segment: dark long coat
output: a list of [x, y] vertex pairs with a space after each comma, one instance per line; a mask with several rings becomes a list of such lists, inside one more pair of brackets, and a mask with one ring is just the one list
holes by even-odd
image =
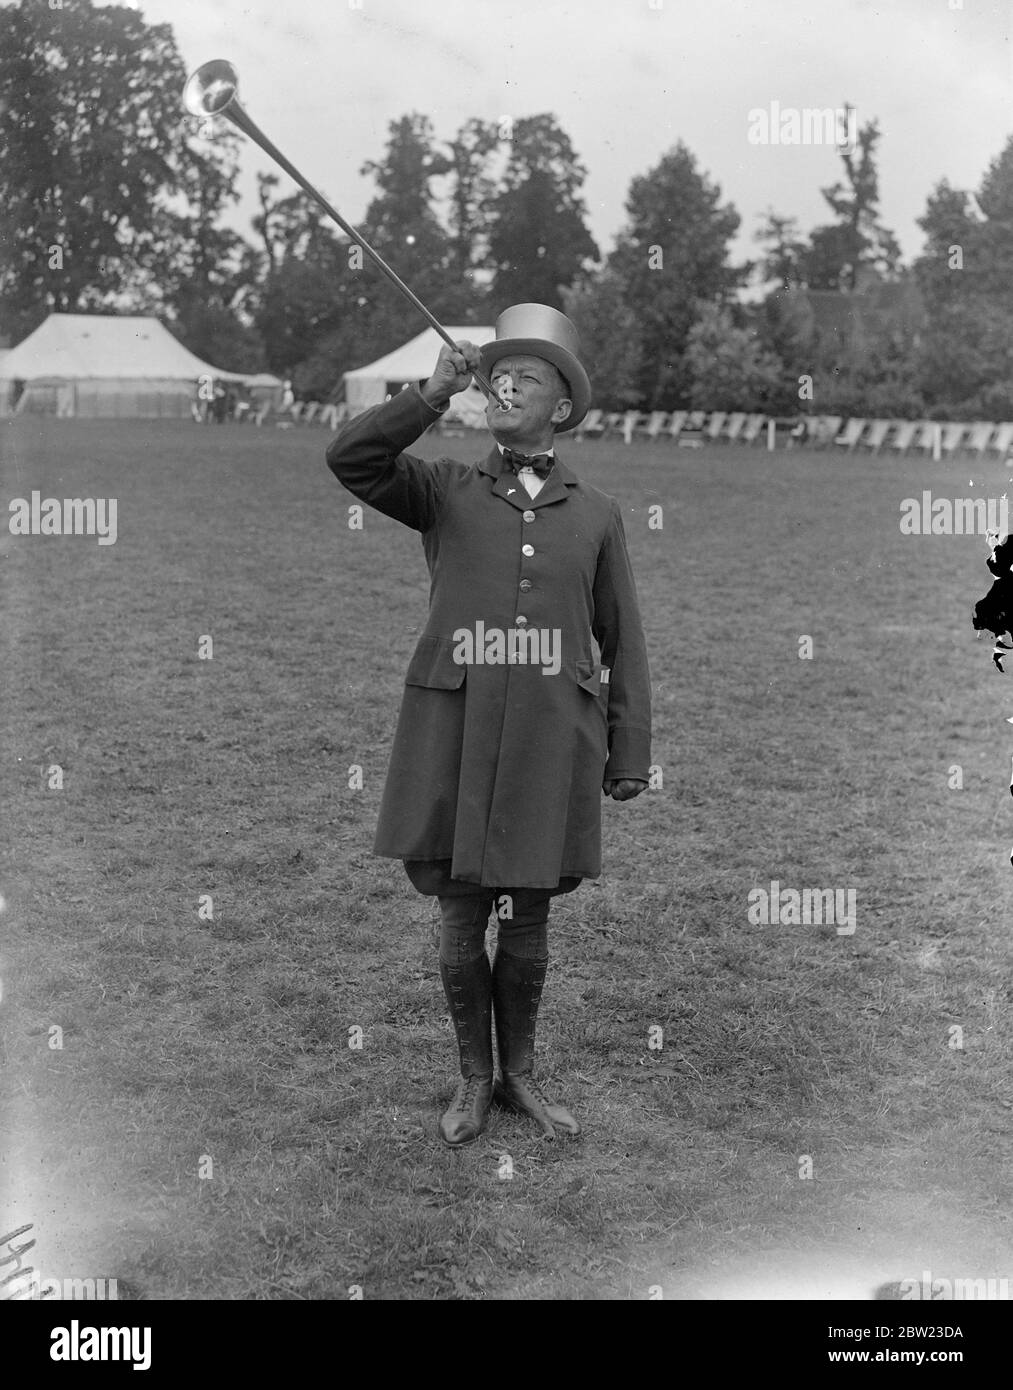
[[[439, 416], [412, 387], [346, 424], [327, 449], [327, 465], [360, 500], [420, 532], [431, 581], [429, 618], [409, 664], [374, 846], [376, 854], [404, 859], [450, 859], [452, 877], [488, 886], [555, 888], [561, 878], [599, 875], [602, 780], [647, 777], [650, 761], [650, 683], [645, 644], [620, 511], [615, 500], [580, 480], [560, 459], [534, 500], [504, 463], [497, 447], [473, 466], [444, 458], [429, 463], [403, 452]], [[480, 621], [487, 632], [531, 629], [558, 634], [559, 673], [545, 673], [550, 664], [466, 663], [461, 631], [477, 632]]]

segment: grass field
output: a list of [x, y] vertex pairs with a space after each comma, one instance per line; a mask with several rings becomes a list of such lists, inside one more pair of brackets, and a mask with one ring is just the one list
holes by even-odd
[[[6, 1204], [0, 1232], [32, 1220], [45, 1275], [118, 1278], [120, 1298], [299, 1298], [526, 1299], [869, 1296], [880, 1283], [908, 1278], [1013, 1276], [1010, 997], [1012, 687], [970, 632], [970, 606], [989, 586], [982, 539], [899, 534], [904, 497], [1000, 495], [1008, 483], [1000, 467], [742, 449], [589, 443], [563, 446], [568, 462], [621, 501], [647, 628], [655, 696], [655, 757], [664, 784], [629, 804], [604, 803], [604, 877], [555, 902], [539, 1042], [542, 1071], [586, 1126], [580, 1140], [544, 1142], [528, 1120], [498, 1112], [479, 1142], [458, 1153], [439, 1144], [435, 1122], [455, 1079], [455, 1052], [436, 967], [436, 901], [417, 896], [398, 865], [369, 853], [405, 665], [425, 615], [428, 584], [418, 536], [375, 514], [349, 530], [349, 497], [325, 469], [323, 433], [22, 419], [2, 426], [3, 496], [117, 497], [118, 539], [1, 536], [4, 841], [2, 943]], [[856, 890], [857, 928], [750, 924], [746, 895], [773, 882]], [[417, 452], [476, 457], [475, 441], [425, 439]], [[63, 790], [48, 789], [41, 769], [61, 766]], [[213, 637], [213, 660], [197, 659], [201, 636]], [[203, 894], [213, 896], [213, 921], [197, 916]]]

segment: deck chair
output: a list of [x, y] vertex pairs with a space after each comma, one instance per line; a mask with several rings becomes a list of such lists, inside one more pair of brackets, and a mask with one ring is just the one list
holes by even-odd
[[748, 416], [739, 437], [741, 443], [749, 445], [754, 444], [761, 433], [766, 422], [766, 417], [762, 414], [753, 414]]
[[636, 411], [627, 411], [622, 414], [620, 427], [626, 444], [629, 446], [632, 442], [634, 433], [642, 418], [640, 412]]
[[1013, 422], [1003, 422], [996, 429], [995, 434], [988, 446], [990, 452], [995, 452], [999, 459], [1005, 458], [1013, 445]]
[[704, 436], [707, 440], [712, 442], [718, 439], [728, 417], [726, 412], [714, 412], [710, 416], [703, 429]]
[[702, 411], [696, 411], [688, 414], [679, 433], [677, 442], [680, 447], [701, 448], [704, 441], [704, 428], [707, 418], [707, 413]]
[[861, 447], [868, 449], [872, 454], [878, 454], [894, 422], [887, 420], [872, 420], [864, 437], [861, 441]]
[[916, 423], [916, 430], [909, 448], [925, 450], [927, 452], [933, 448], [937, 427], [936, 422], [923, 420]]
[[604, 431], [604, 412], [600, 409], [589, 410], [574, 432], [574, 436], [578, 441], [583, 439], [585, 435], [600, 437]]
[[723, 437], [726, 442], [735, 442], [738, 438], [747, 419], [746, 413], [733, 413], [728, 416]]
[[894, 426], [895, 430], [894, 436], [889, 442], [889, 448], [905, 455], [911, 446], [919, 427], [918, 422], [908, 421], [897, 421]]
[[969, 428], [966, 423], [948, 423], [943, 426], [941, 442], [941, 452], [950, 458], [960, 451], [961, 442]]
[[806, 419], [798, 416], [787, 431], [786, 448], [803, 447], [808, 443], [808, 428]]
[[822, 425], [823, 417], [809, 415], [801, 417], [805, 432], [801, 443], [803, 447], [818, 447], [822, 437]]
[[653, 441], [657, 439], [669, 421], [669, 413], [662, 411], [655, 411], [640, 417], [641, 421], [637, 432], [645, 438]]
[[854, 450], [866, 428], [868, 420], [864, 418], [850, 419], [843, 432], [834, 439], [835, 446], [844, 447], [850, 452]]
[[701, 411], [687, 412], [676, 441], [679, 447], [698, 448], [702, 447], [704, 442], [703, 429], [707, 419], [707, 412]]
[[312, 424], [321, 408], [321, 403], [317, 401], [309, 402], [302, 417], [301, 423], [307, 425]]
[[997, 431], [995, 424], [990, 422], [976, 422], [970, 425], [967, 436], [964, 441], [962, 447], [963, 452], [974, 455], [979, 458], [983, 457], [990, 446], [990, 442]]
[[839, 433], [844, 422], [844, 417], [828, 415], [816, 417], [815, 422], [814, 441], [815, 446], [821, 448], [832, 446]]
[[688, 412], [684, 410], [673, 412], [668, 427], [667, 432], [673, 440], [677, 440], [680, 433], [688, 417]]

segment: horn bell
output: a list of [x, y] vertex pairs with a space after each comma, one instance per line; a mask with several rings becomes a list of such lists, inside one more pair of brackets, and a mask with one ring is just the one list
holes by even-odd
[[234, 65], [226, 60], [218, 59], [208, 61], [195, 70], [188, 79], [183, 94], [183, 104], [187, 111], [196, 116], [212, 116], [224, 114], [238, 96], [238, 74]]

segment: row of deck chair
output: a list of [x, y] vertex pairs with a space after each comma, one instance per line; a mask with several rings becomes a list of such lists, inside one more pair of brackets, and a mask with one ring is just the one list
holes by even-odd
[[635, 438], [654, 440], [673, 440], [681, 444], [701, 445], [706, 442], [737, 442], [752, 444], [759, 438], [767, 417], [761, 414], [688, 411], [642, 413], [634, 411], [610, 413], [595, 409], [590, 411], [575, 431], [575, 438], [602, 438], [621, 433], [628, 444]]
[[[849, 452], [860, 449], [876, 454], [884, 450], [897, 454], [934, 450], [938, 433], [941, 454], [948, 456], [964, 453], [979, 457], [992, 453], [1003, 458], [1013, 449], [1013, 423], [976, 422], [954, 423], [854, 418], [835, 416], [802, 416], [788, 434], [788, 442], [819, 448], [839, 448]], [[699, 446], [709, 442], [740, 443], [750, 445], [766, 437], [767, 415], [717, 412], [607, 412], [596, 409], [590, 411], [574, 433], [575, 439], [622, 436], [629, 445], [634, 439], [671, 440], [682, 445]], [[783, 427], [789, 422], [777, 421]]]
[[[1003, 458], [1013, 450], [1013, 422], [946, 422], [891, 420], [834, 416], [805, 416], [789, 431], [788, 442], [816, 448], [901, 455], [932, 452], [938, 439], [941, 455], [952, 457], [961, 453], [980, 458], [990, 454]], [[622, 436], [628, 445], [635, 439], [666, 440], [693, 448], [716, 442], [752, 445], [766, 437], [767, 415], [757, 414], [695, 411], [614, 412], [592, 409], [574, 432], [575, 439]], [[347, 404], [332, 405], [314, 402], [296, 402], [283, 412], [261, 404], [250, 417], [255, 425], [274, 423], [282, 427], [317, 424], [335, 430], [352, 414]]]
[[831, 447], [851, 452], [860, 449], [876, 454], [884, 451], [898, 455], [921, 452], [928, 454], [938, 446], [941, 455], [951, 457], [962, 454], [980, 458], [989, 453], [1004, 458], [1013, 447], [1013, 422], [948, 422], [889, 420], [850, 418], [845, 424], [841, 417], [813, 417], [806, 419], [807, 442], [818, 447]]
[[348, 405], [344, 403], [338, 405], [324, 404], [315, 401], [309, 402], [295, 401], [288, 409], [278, 410], [266, 402], [260, 405], [250, 418], [255, 425], [261, 426], [268, 422], [282, 427], [316, 424], [335, 430], [349, 417], [350, 411]]

